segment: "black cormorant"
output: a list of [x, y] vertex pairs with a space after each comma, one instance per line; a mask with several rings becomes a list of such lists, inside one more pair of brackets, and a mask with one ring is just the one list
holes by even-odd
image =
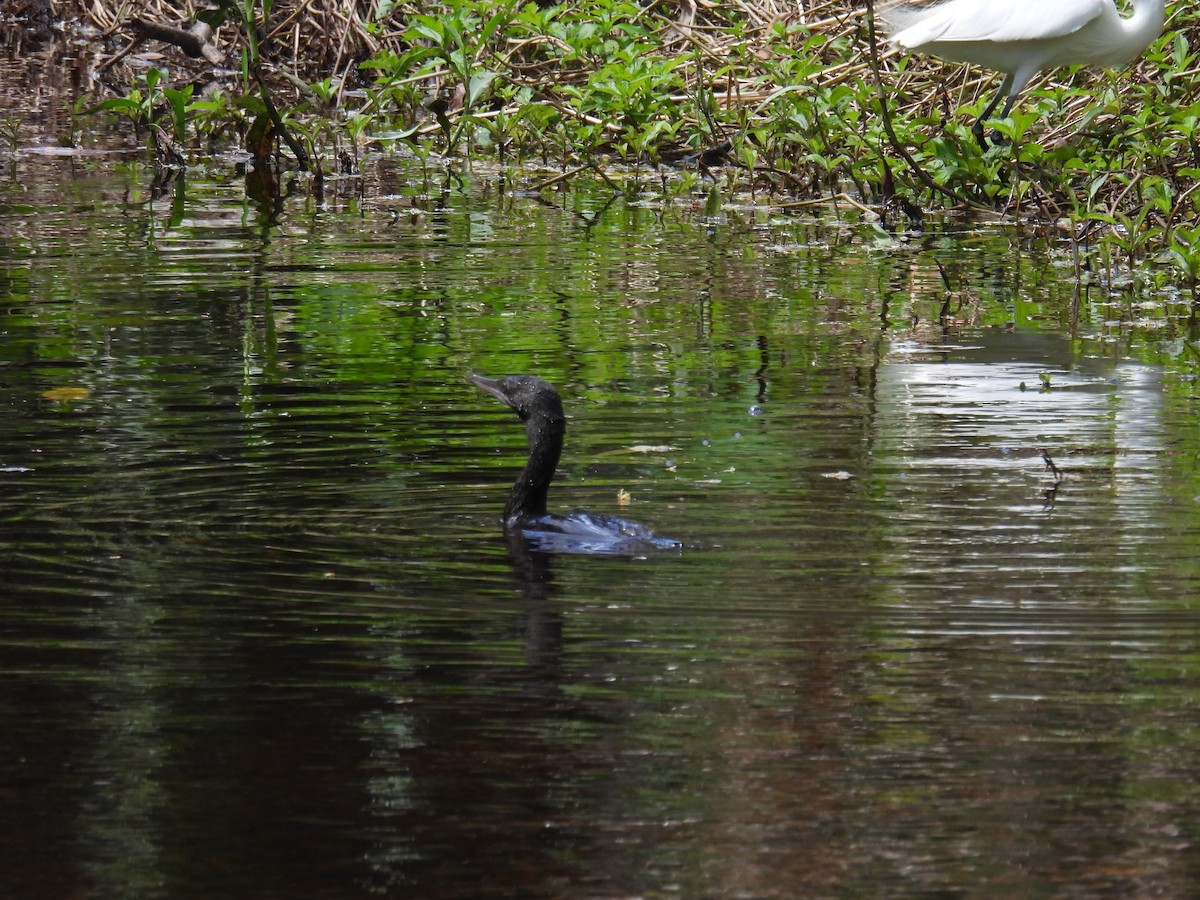
[[547, 494], [559, 460], [565, 431], [565, 418], [560, 397], [554, 386], [537, 376], [517, 375], [493, 380], [471, 372], [467, 380], [499, 399], [514, 410], [525, 426], [529, 447], [528, 461], [512, 488], [502, 516], [505, 534], [519, 534], [528, 540], [532, 549], [562, 552], [626, 555], [654, 549], [679, 549], [683, 545], [679, 541], [658, 536], [644, 526], [613, 516], [584, 512], [573, 512], [564, 516], [547, 514]]

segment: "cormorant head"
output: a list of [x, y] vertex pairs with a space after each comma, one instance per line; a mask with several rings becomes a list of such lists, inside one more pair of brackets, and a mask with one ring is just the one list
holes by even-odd
[[491, 379], [471, 372], [467, 377], [469, 382], [495, 396], [514, 410], [522, 422], [528, 423], [532, 421], [559, 427], [565, 425], [565, 418], [560, 397], [554, 386], [539, 377], [527, 375], [513, 375], [498, 379]]

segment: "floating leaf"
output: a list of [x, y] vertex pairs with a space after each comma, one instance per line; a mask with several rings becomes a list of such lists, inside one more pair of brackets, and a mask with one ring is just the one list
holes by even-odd
[[90, 390], [82, 387], [61, 387], [47, 390], [42, 392], [41, 396], [46, 399], [61, 402], [68, 402], [81, 401], [90, 397]]

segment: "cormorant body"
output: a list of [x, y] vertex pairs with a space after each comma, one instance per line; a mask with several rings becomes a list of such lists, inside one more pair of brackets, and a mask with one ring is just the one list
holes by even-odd
[[551, 552], [630, 555], [651, 550], [680, 549], [680, 541], [658, 536], [643, 525], [613, 516], [587, 512], [573, 512], [566, 515], [554, 515], [547, 512], [547, 494], [560, 457], [566, 424], [561, 400], [554, 386], [537, 376], [517, 375], [493, 380], [473, 373], [468, 376], [469, 381], [502, 401], [511, 408], [525, 425], [529, 448], [528, 458], [510, 493], [502, 515], [505, 534], [519, 534], [528, 541], [531, 548]]

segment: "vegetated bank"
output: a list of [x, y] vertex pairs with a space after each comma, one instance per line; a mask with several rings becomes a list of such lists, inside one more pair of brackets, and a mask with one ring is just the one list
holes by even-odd
[[[844, 0], [736, 0], [726, 3], [589, 0], [560, 5], [484, 0], [432, 3], [336, 0], [220, 0], [219, 4], [61, 0], [49, 15], [49, 0], [5, 0], [7, 66], [22, 66], [24, 84], [57, 82], [70, 113], [48, 118], [63, 143], [88, 142], [101, 114], [126, 119], [128, 140], [153, 144], [162, 171], [177, 172], [192, 157], [237, 147], [253, 157], [252, 169], [306, 169], [319, 181], [330, 171], [351, 172], [372, 154], [404, 150], [425, 158], [462, 160], [487, 156], [517, 166], [549, 167], [581, 177], [605, 178], [611, 166], [666, 167], [680, 193], [704, 179], [785, 202], [847, 201], [910, 222], [937, 207], [981, 208], [1064, 229], [1078, 242], [1097, 241], [1128, 271], [1177, 271], [1193, 290], [1200, 278], [1197, 180], [1200, 169], [1200, 101], [1195, 94], [1200, 11], [1184, 2], [1169, 4], [1166, 31], [1126, 73], [1060, 71], [1040, 76], [1000, 129], [1012, 144], [980, 151], [968, 129], [997, 83], [993, 73], [895, 53], [876, 32], [866, 4]], [[36, 124], [12, 112], [2, 123], [14, 148]]]

